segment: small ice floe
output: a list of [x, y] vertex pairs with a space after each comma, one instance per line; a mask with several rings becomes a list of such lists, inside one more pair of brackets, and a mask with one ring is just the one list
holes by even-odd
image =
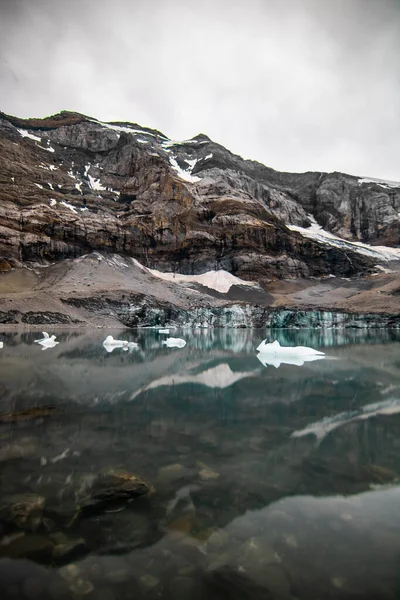
[[122, 348], [124, 352], [125, 351], [131, 351], [139, 348], [138, 344], [135, 342], [127, 342], [127, 344]]
[[117, 340], [113, 338], [114, 337], [110, 335], [104, 340], [103, 345], [107, 351], [107, 352], [111, 353], [115, 348], [121, 348], [126, 351], [132, 349], [138, 348], [138, 344], [134, 342], [130, 342], [122, 340]]
[[170, 333], [170, 329], [166, 328], [167, 329], [160, 329], [159, 328], [158, 333], [163, 334], [168, 334]]
[[308, 347], [300, 346], [288, 346], [284, 347], [276, 340], [270, 344], [266, 338], [257, 348], [258, 353], [257, 357], [264, 366], [272, 365], [278, 368], [282, 363], [301, 366], [306, 362], [323, 359], [325, 358], [325, 353]]
[[34, 340], [34, 342], [39, 344], [42, 345], [43, 349], [44, 350], [48, 348], [51, 348], [57, 345], [59, 342], [55, 341], [56, 337], [55, 335], [49, 336], [48, 332], [41, 332], [44, 337], [40, 339]]
[[4, 347], [4, 342], [2, 341], [0, 341], [0, 349]]
[[168, 348], [174, 347], [181, 348], [185, 347], [186, 343], [186, 341], [180, 338], [173, 338], [171, 337], [161, 343], [165, 344]]

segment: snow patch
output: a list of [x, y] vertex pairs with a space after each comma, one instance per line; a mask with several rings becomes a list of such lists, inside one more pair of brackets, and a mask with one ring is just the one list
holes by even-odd
[[193, 139], [184, 140], [182, 141], [168, 139], [161, 143], [162, 148], [169, 148], [176, 145], [191, 144], [205, 144], [209, 142], [207, 141], [201, 141]]
[[139, 134], [144, 135], [148, 135], [154, 137], [156, 137], [156, 135], [147, 131], [140, 129], [136, 129], [126, 126], [113, 125], [109, 123], [98, 121], [98, 123], [102, 126], [120, 133]]
[[57, 204], [57, 200], [56, 200], [53, 198], [51, 198], [49, 203], [51, 207], [55, 206]]
[[212, 158], [213, 156], [212, 152], [211, 154], [210, 154], [205, 157], [204, 156], [204, 160], [207, 160]]
[[204, 286], [222, 293], [227, 293], [232, 286], [235, 285], [253, 287], [259, 287], [259, 284], [255, 282], [248, 282], [239, 278], [224, 270], [211, 271], [197, 275], [185, 275], [177, 273], [166, 273], [151, 269], [147, 269], [151, 274], [161, 279], [177, 283], [181, 283], [185, 284], [190, 283], [197, 283]]
[[75, 184], [75, 188], [82, 194], [83, 193], [81, 188], [82, 184], [81, 180], [80, 182]]
[[47, 147], [42, 146], [39, 144], [37, 144], [38, 147], [42, 149], [46, 150], [53, 153], [55, 152], [55, 149], [49, 146]]
[[96, 179], [92, 177], [92, 176], [88, 174], [89, 183], [90, 187], [94, 190], [101, 191], [107, 191], [107, 188], [102, 185], [100, 181], [100, 179]]
[[18, 129], [17, 130], [23, 138], [24, 137], [31, 139], [35, 141], [41, 142], [42, 140], [41, 138], [32, 134], [25, 130], [16, 128]]
[[385, 262], [396, 260], [400, 260], [400, 248], [394, 248], [383, 246], [372, 246], [359, 242], [351, 242], [338, 237], [326, 231], [317, 223], [312, 215], [307, 215], [312, 224], [307, 228], [291, 225], [287, 225], [288, 229], [299, 232], [303, 236], [317, 241], [324, 244], [344, 250], [355, 252]]
[[199, 159], [185, 159], [184, 158], [185, 162], [189, 165], [191, 172], [196, 164], [197, 164], [198, 160]]
[[202, 180], [200, 178], [196, 176], [192, 176], [191, 173], [192, 168], [189, 169], [191, 170], [183, 170], [179, 165], [176, 160], [176, 159], [171, 156], [169, 160], [172, 167], [179, 176], [182, 179], [186, 181], [191, 183], [195, 183]]
[[60, 204], [71, 210], [73, 213], [77, 214], [77, 212], [76, 208], [72, 205], [68, 203], [65, 201], [61, 201]]
[[144, 140], [140, 138], [137, 138], [136, 141], [140, 143], [145, 144], [149, 143], [149, 141], [148, 140]]
[[388, 188], [400, 188], [400, 182], [397, 182], [375, 178], [360, 178], [359, 177], [358, 182], [360, 185], [364, 183], [374, 183], [381, 186], [381, 187]]
[[39, 189], [43, 189], [43, 186], [41, 184], [35, 183], [33, 184], [39, 188]]
[[50, 183], [48, 183], [49, 188], [53, 191], [54, 191], [53, 185]]

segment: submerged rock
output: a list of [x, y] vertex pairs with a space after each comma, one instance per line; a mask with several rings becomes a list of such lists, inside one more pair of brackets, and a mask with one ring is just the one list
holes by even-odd
[[36, 494], [30, 493], [20, 494], [4, 498], [1, 502], [0, 507], [0, 522], [5, 526], [6, 530], [19, 529], [30, 531], [34, 531], [38, 528], [42, 521], [43, 515], [43, 511], [45, 504], [45, 498]]
[[90, 487], [88, 495], [81, 499], [78, 515], [85, 516], [104, 511], [112, 507], [120, 505], [124, 505], [139, 497], [149, 494], [152, 490], [151, 486], [137, 476], [131, 473], [111, 470], [100, 474], [94, 479]]

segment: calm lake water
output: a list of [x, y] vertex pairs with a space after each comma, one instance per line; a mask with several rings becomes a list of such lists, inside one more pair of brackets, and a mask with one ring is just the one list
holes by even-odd
[[[3, 332], [4, 349], [0, 349], [0, 488], [0, 598], [79, 598], [107, 600], [140, 599], [224, 600], [263, 599], [303, 600], [369, 598], [396, 599], [400, 597], [400, 360], [400, 333], [385, 331], [287, 331], [207, 330], [170, 332], [188, 342], [184, 348], [166, 348], [158, 331], [76, 331], [54, 331], [60, 344], [44, 351], [35, 342], [40, 332]], [[86, 510], [93, 483], [101, 473], [135, 474], [152, 487], [151, 493], [127, 503]], [[274, 365], [259, 361], [255, 349], [265, 336], [284, 345], [305, 345], [326, 351], [326, 359], [299, 365]], [[107, 334], [138, 343], [138, 349], [106, 351], [101, 343]]]

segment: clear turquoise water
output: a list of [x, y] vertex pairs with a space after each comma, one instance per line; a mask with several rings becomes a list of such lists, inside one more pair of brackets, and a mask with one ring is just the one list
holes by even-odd
[[[85, 539], [87, 554], [52, 568], [61, 574], [73, 598], [212, 598], [224, 600], [248, 598], [307, 599], [338, 598], [400, 598], [400, 488], [396, 485], [400, 467], [400, 334], [386, 331], [286, 331], [208, 330], [172, 332], [188, 341], [184, 349], [168, 349], [160, 343], [165, 337], [154, 331], [98, 332], [58, 331], [59, 346], [44, 351], [34, 342], [39, 332], [4, 332], [0, 338], [6, 344], [0, 352], [0, 413], [20, 411], [37, 405], [55, 405], [53, 415], [29, 421], [0, 424], [0, 481], [3, 502], [14, 495], [33, 492], [46, 498], [46, 527], [20, 538], [18, 552], [36, 536], [47, 539], [61, 534], [64, 540]], [[75, 506], [78, 490], [92, 477], [106, 468], [134, 472], [156, 488], [151, 495], [133, 502], [123, 511], [93, 515], [70, 525], [68, 517]], [[326, 352], [326, 359], [300, 365], [263, 366], [254, 350], [265, 336], [288, 345], [308, 345]], [[107, 334], [137, 342], [139, 350], [106, 352], [101, 343]], [[6, 537], [0, 543], [1, 556], [16, 556]], [[11, 567], [26, 578], [18, 561]]]

